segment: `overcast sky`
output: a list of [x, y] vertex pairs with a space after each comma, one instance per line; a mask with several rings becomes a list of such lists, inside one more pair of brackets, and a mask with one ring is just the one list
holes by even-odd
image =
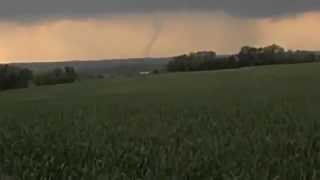
[[1, 0], [0, 13], [0, 17], [4, 19], [26, 19], [30, 18], [37, 19], [55, 17], [68, 17], [72, 16], [77, 17], [89, 17], [101, 14], [108, 14], [139, 13], [143, 13], [167, 11], [184, 11], [188, 10], [201, 11], [221, 11], [234, 16], [259, 18], [260, 17], [266, 17], [283, 16], [317, 10], [320, 8], [320, 0]]
[[315, 33], [320, 31], [319, 25], [320, 0], [0, 0], [0, 62], [13, 61], [84, 59], [125, 58], [130, 57], [157, 56], [169, 56], [190, 51], [201, 50], [213, 50], [223, 53], [230, 53], [235, 52], [243, 45], [265, 45], [269, 43], [278, 43], [289, 48], [297, 48], [320, 49], [320, 39]]

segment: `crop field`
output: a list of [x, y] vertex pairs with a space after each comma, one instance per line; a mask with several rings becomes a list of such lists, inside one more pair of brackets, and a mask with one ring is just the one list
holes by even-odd
[[0, 175], [4, 179], [50, 179], [65, 180], [95, 179], [118, 180], [190, 180], [203, 179], [218, 180], [222, 179], [231, 180], [241, 179], [289, 180], [320, 179], [320, 64], [308, 64], [269, 66], [226, 71], [182, 73], [130, 78], [120, 78], [77, 82], [73, 84], [41, 87], [0, 92]]

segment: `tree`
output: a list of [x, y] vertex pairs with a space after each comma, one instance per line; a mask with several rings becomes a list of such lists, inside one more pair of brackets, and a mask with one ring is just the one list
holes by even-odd
[[212, 51], [203, 51], [199, 52], [191, 53], [188, 55], [185, 54], [180, 56], [174, 57], [172, 61], [170, 61], [167, 65], [167, 70], [170, 72], [187, 71], [191, 71], [208, 70], [208, 67], [215, 61], [216, 57], [216, 53]]
[[18, 88], [24, 88], [28, 87], [29, 83], [33, 76], [33, 72], [31, 70], [14, 66], [8, 65], [0, 65], [0, 90], [4, 90]]
[[67, 66], [63, 69], [65, 70], [66, 81], [68, 82], [72, 82], [76, 80], [78, 75], [77, 74], [74, 68], [69, 66]]

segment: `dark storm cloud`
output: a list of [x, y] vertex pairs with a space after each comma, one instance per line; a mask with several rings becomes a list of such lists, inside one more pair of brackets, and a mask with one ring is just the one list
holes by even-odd
[[117, 14], [144, 13], [160, 11], [223, 11], [234, 16], [259, 18], [260, 17], [274, 17], [299, 13], [320, 9], [320, 0], [0, 0], [0, 19], [9, 20], [19, 19], [26, 20], [31, 19], [36, 20], [49, 18], [70, 17], [90, 17], [105, 14]]

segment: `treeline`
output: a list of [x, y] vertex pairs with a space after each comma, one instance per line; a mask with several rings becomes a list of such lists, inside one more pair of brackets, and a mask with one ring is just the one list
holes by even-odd
[[21, 68], [16, 66], [10, 65], [0, 65], [0, 91], [3, 90], [22, 88], [26, 88], [32, 85], [40, 86], [45, 85], [50, 85], [66, 83], [71, 83], [75, 81], [78, 77], [77, 73], [73, 67], [55, 68], [54, 70], [43, 73], [36, 74], [32, 71], [26, 68]]
[[317, 53], [309, 51], [303, 51], [299, 50], [295, 51], [290, 50], [286, 50], [280, 46], [273, 44], [274, 45], [259, 48], [247, 46], [241, 48], [240, 53], [228, 56], [217, 56], [215, 52], [207, 51], [203, 52], [191, 53], [188, 55], [183, 55], [175, 57], [174, 59], [167, 64], [167, 71], [172, 72], [197, 71], [206, 70], [226, 69], [243, 67], [250, 66], [269, 65], [276, 64], [287, 64], [302, 63], [320, 61], [320, 57]]
[[78, 76], [74, 68], [70, 67], [66, 66], [68, 67], [64, 67], [64, 69], [60, 68], [55, 68], [54, 70], [40, 74], [39, 73], [36, 77], [35, 75], [34, 81], [33, 81], [35, 85], [39, 86], [44, 85], [52, 85], [57, 84], [70, 83], [74, 82], [77, 78]]

